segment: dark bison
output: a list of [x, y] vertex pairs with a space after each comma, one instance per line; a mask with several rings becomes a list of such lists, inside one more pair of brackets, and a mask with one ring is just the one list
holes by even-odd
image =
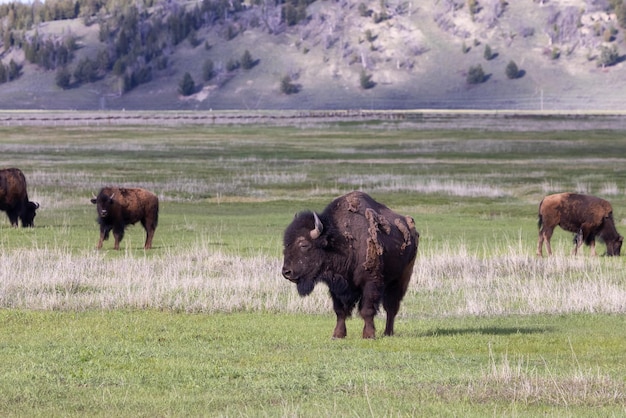
[[564, 230], [575, 233], [573, 254], [576, 254], [580, 246], [584, 243], [591, 246], [591, 253], [595, 256], [595, 237], [601, 238], [606, 244], [608, 256], [619, 256], [623, 240], [615, 228], [612, 207], [608, 201], [597, 197], [573, 193], [560, 193], [544, 197], [539, 206], [539, 234], [537, 255], [542, 257], [542, 248], [545, 240], [548, 255], [552, 254], [550, 242], [554, 229], [558, 224]]
[[18, 217], [22, 223], [22, 227], [33, 227], [37, 209], [39, 208], [39, 204], [35, 202], [29, 201], [25, 176], [21, 170], [16, 168], [0, 169], [0, 210], [6, 211], [8, 217], [12, 226], [18, 227]]
[[409, 284], [418, 247], [419, 236], [411, 217], [400, 215], [361, 192], [353, 192], [333, 200], [320, 215], [310, 211], [299, 213], [284, 232], [284, 262], [281, 275], [295, 284], [300, 295], [305, 296], [311, 293], [318, 281], [328, 285], [337, 321], [332, 338], [344, 338], [346, 334], [346, 322], [357, 302], [360, 314], [364, 321], [363, 338], [375, 338], [374, 316], [377, 312], [381, 302], [387, 314], [386, 326], [384, 334], [389, 336], [394, 334], [394, 321]]
[[145, 249], [150, 249], [158, 220], [159, 205], [157, 196], [148, 190], [136, 188], [103, 187], [97, 196], [90, 201], [97, 206], [98, 221], [100, 225], [100, 238], [96, 248], [101, 249], [104, 240], [108, 239], [111, 229], [115, 239], [114, 249], [119, 250], [119, 244], [123, 237], [126, 226], [140, 221], [146, 231]]

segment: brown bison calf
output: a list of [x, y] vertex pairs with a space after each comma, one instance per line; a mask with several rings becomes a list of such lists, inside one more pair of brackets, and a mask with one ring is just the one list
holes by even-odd
[[158, 220], [159, 205], [157, 196], [148, 190], [136, 188], [103, 187], [96, 198], [91, 199], [91, 203], [96, 204], [100, 229], [100, 238], [96, 248], [101, 249], [104, 240], [108, 239], [111, 229], [115, 239], [114, 249], [119, 250], [119, 244], [123, 237], [126, 226], [130, 224], [134, 224], [139, 221], [147, 232], [144, 249], [150, 249]]
[[542, 257], [542, 248], [545, 240], [548, 255], [552, 254], [550, 242], [554, 229], [557, 225], [567, 231], [575, 233], [573, 255], [577, 254], [579, 247], [584, 243], [591, 246], [591, 254], [595, 256], [595, 238], [597, 237], [603, 240], [606, 244], [608, 256], [619, 256], [623, 239], [616, 230], [613, 217], [612, 206], [608, 201], [597, 197], [573, 193], [560, 193], [544, 197], [539, 206], [539, 234], [537, 255]]

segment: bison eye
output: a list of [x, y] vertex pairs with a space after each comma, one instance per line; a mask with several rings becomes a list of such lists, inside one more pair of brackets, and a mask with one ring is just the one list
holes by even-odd
[[309, 250], [311, 246], [311, 244], [307, 241], [300, 241], [298, 244], [301, 251], [305, 252]]

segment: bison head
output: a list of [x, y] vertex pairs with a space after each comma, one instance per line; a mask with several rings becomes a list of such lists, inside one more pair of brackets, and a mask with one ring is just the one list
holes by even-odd
[[324, 225], [316, 213], [312, 212], [305, 212], [297, 215], [293, 221], [286, 230], [284, 236], [284, 262], [281, 274], [290, 281], [296, 284], [300, 295], [305, 296], [312, 292], [316, 283], [324, 278], [323, 273], [325, 269], [329, 240]]
[[40, 207], [39, 203], [30, 201], [25, 205], [20, 216], [22, 223], [22, 227], [34, 227], [34, 219], [36, 215], [36, 210]]
[[623, 242], [623, 238], [622, 236], [618, 236], [618, 238], [614, 240], [606, 241], [605, 242], [607, 250], [607, 256], [620, 256], [621, 248]]
[[105, 195], [107, 194], [101, 192], [98, 196], [91, 199], [91, 203], [96, 205], [97, 213], [100, 218], [107, 218], [111, 210], [114, 200], [115, 192], [111, 196]]

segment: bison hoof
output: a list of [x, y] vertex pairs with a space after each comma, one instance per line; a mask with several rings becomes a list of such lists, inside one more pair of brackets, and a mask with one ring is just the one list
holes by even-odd
[[373, 331], [368, 331], [364, 330], [363, 333], [362, 338], [365, 339], [375, 339], [375, 332]]

